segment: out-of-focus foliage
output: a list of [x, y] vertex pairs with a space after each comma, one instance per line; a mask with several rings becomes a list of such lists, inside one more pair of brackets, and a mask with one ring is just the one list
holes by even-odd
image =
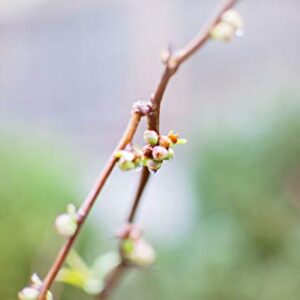
[[54, 219], [58, 212], [64, 210], [67, 203], [75, 200], [74, 177], [66, 167], [67, 165], [59, 162], [57, 154], [53, 149], [41, 150], [39, 145], [15, 143], [13, 138], [2, 138], [0, 145], [0, 237], [0, 299], [11, 300], [16, 299], [17, 292], [28, 283], [32, 272], [44, 273], [49, 266], [62, 239], [57, 236], [53, 228]]
[[[190, 235], [176, 247], [161, 249], [157, 244], [158, 262], [153, 268], [145, 272], [130, 272], [114, 294], [113, 299], [149, 299], [262, 300], [299, 299], [300, 289], [300, 213], [300, 122], [299, 114], [295, 113], [265, 127], [263, 131], [250, 135], [221, 133], [221, 137], [211, 138], [200, 147], [198, 163], [194, 170], [192, 182], [198, 199], [197, 220]], [[64, 209], [66, 203], [72, 201], [74, 190], [68, 179], [55, 171], [61, 169], [56, 165], [52, 164], [46, 153], [38, 155], [31, 147], [5, 147], [1, 145], [0, 194], [1, 198], [0, 239], [1, 243], [0, 262], [2, 266], [0, 292], [0, 299], [15, 299], [15, 293], [26, 282], [33, 263], [35, 270], [45, 271], [49, 265], [57, 248], [53, 249], [53, 240], [61, 241], [50, 235], [40, 246], [46, 230], [53, 221], [56, 214]], [[68, 287], [62, 296], [56, 292], [56, 299], [91, 299], [81, 291]], [[85, 244], [91, 247], [91, 239]]]
[[195, 173], [194, 182], [199, 199], [199, 220], [192, 233], [178, 249], [167, 249], [158, 264], [158, 269], [154, 269], [149, 273], [132, 275], [121, 291], [116, 293], [115, 299], [182, 299], [229, 300], [266, 300], [299, 299], [300, 291], [300, 216], [298, 211], [300, 203], [300, 117], [296, 113], [271, 124], [268, 129], [248, 137], [225, 134], [218, 138], [210, 141], [199, 151], [199, 163]]

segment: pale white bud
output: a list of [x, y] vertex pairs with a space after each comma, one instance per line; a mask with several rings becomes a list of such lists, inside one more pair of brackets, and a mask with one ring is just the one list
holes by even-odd
[[223, 21], [219, 23], [211, 30], [210, 34], [211, 38], [216, 39], [214, 40], [226, 41], [226, 42], [231, 40], [234, 36], [235, 32], [235, 28], [231, 25]]
[[234, 27], [235, 30], [239, 30], [243, 29], [244, 25], [244, 23], [243, 19], [240, 14], [236, 10], [232, 9], [227, 11], [226, 11], [222, 16], [221, 20], [224, 22], [229, 24]]
[[30, 287], [24, 287], [18, 294], [18, 298], [21, 300], [36, 300], [38, 298], [39, 294], [38, 290], [34, 288]]
[[153, 248], [149, 243], [144, 240], [140, 239], [140, 240], [134, 243], [134, 247], [133, 250], [128, 257], [128, 258], [133, 264], [141, 267], [145, 267], [149, 266], [153, 264], [156, 258], [156, 256], [155, 252]]
[[38, 275], [35, 273], [31, 276], [31, 282], [33, 287], [40, 288], [42, 286], [42, 282]]
[[173, 158], [174, 156], [174, 150], [171, 148], [169, 148], [168, 153], [168, 157], [167, 158], [168, 160]]
[[76, 231], [78, 226], [76, 221], [74, 217], [70, 216], [70, 215], [65, 213], [58, 216], [55, 221], [55, 226], [58, 233], [63, 236], [68, 237], [72, 236]]
[[148, 169], [151, 173], [155, 173], [156, 172], [161, 168], [162, 164], [162, 162], [150, 159], [148, 159], [146, 163], [146, 165]]

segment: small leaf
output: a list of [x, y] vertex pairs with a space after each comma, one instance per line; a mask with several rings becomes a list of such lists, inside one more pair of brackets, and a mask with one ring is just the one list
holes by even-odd
[[80, 256], [75, 250], [71, 250], [68, 256], [67, 257], [66, 262], [71, 268], [79, 271], [85, 273], [89, 273], [89, 268]]
[[102, 278], [104, 279], [108, 273], [120, 263], [120, 257], [118, 253], [114, 251], [113, 251], [100, 256], [96, 259], [92, 267], [92, 270], [95, 275], [100, 278]]
[[81, 272], [77, 270], [65, 268], [62, 268], [59, 272], [57, 277], [55, 281], [60, 282], [71, 285], [76, 287], [83, 288], [85, 284], [86, 280], [86, 274], [84, 274]]

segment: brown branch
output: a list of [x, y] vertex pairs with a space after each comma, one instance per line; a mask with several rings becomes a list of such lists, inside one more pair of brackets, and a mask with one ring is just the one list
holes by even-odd
[[111, 293], [114, 289], [119, 283], [125, 271], [129, 267], [123, 262], [120, 263], [120, 264], [116, 266], [108, 276], [105, 282], [105, 286], [103, 290], [101, 292], [98, 297], [99, 300], [103, 300], [108, 299]]
[[[214, 25], [218, 23], [223, 13], [235, 5], [238, 0], [226, 0], [221, 6], [217, 13], [208, 24], [207, 23], [195, 38], [183, 48], [174, 54], [169, 51], [169, 56], [165, 63], [165, 67], [158, 85], [152, 97], [149, 104], [139, 103], [134, 106], [134, 111], [127, 127], [115, 151], [123, 149], [132, 140], [142, 116], [147, 115], [148, 129], [159, 132], [160, 108], [164, 93], [172, 76], [176, 73], [181, 64], [185, 61], [205, 44], [209, 39], [209, 34]], [[66, 242], [59, 252], [53, 264], [45, 278], [43, 284], [38, 300], [45, 300], [46, 293], [51, 286], [64, 262], [69, 252], [78, 236], [83, 224], [114, 167], [117, 160], [113, 152], [106, 165], [96, 182], [93, 188], [81, 207], [78, 212], [78, 226], [76, 232]], [[127, 266], [123, 261], [108, 276], [104, 290], [100, 295], [100, 299], [106, 299], [117, 284]], [[140, 202], [141, 197], [150, 175], [147, 169], [143, 167], [143, 170], [137, 192], [127, 220], [131, 223], [134, 219]]]
[[146, 167], [143, 167], [143, 169], [141, 175], [140, 180], [136, 194], [134, 199], [133, 204], [129, 213], [127, 220], [128, 223], [133, 223], [140, 201], [142, 195], [148, 181], [150, 174], [150, 173]]
[[171, 78], [176, 72], [181, 65], [191, 56], [204, 45], [209, 40], [210, 34], [211, 29], [219, 22], [224, 12], [233, 7], [239, 0], [226, 0], [221, 3], [219, 8], [215, 14], [208, 23], [204, 25], [198, 34], [184, 47], [173, 54], [169, 49], [169, 57], [165, 63], [165, 67], [158, 85], [153, 95], [150, 100], [151, 106], [151, 110], [148, 115], [148, 128], [155, 131], [159, 132], [160, 108], [163, 96]]
[[55, 279], [67, 256], [80, 232], [81, 228], [98, 196], [106, 182], [117, 161], [115, 154], [116, 151], [121, 150], [129, 143], [130, 143], [134, 135], [139, 124], [141, 118], [144, 114], [143, 109], [145, 108], [140, 105], [136, 105], [138, 106], [134, 106], [134, 110], [132, 114], [126, 129], [115, 150], [107, 162], [105, 167], [103, 171], [102, 171], [93, 188], [83, 203], [78, 212], [78, 224], [76, 232], [66, 242], [59, 252], [54, 262], [45, 278], [43, 282], [43, 286], [39, 296], [38, 300], [44, 300], [46, 296], [48, 290], [51, 286]]
[[[172, 77], [181, 65], [197, 51], [204, 46], [209, 39], [211, 30], [220, 20], [224, 12], [233, 7], [239, 0], [224, 0], [221, 4], [217, 12], [212, 18], [188, 44], [180, 50], [172, 54], [170, 50], [169, 51], [167, 60], [165, 62], [165, 66], [160, 80], [153, 94], [150, 99], [150, 110], [147, 115], [148, 130], [154, 130], [159, 133], [160, 111], [161, 103], [165, 92], [169, 82]], [[121, 262], [109, 275], [105, 283], [105, 288], [99, 295], [98, 299], [103, 300], [107, 299], [128, 267], [124, 262]], [[127, 220], [129, 223], [133, 223], [141, 198], [142, 194], [148, 181], [150, 172], [144, 167], [135, 198]]]

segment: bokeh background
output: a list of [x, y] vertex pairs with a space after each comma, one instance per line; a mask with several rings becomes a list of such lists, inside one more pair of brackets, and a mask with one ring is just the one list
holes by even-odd
[[[300, 66], [299, 14], [300, 4], [298, 0], [243, 0], [238, 7], [246, 22], [245, 35], [227, 44], [211, 42], [182, 67], [168, 88], [162, 110], [162, 132], [178, 131], [190, 141], [186, 146], [178, 148], [175, 160], [167, 164], [150, 180], [137, 220], [157, 250], [158, 261], [149, 271], [128, 273], [112, 299], [294, 300], [299, 299], [300, 289], [300, 90], [299, 86]], [[0, 0], [0, 299], [13, 300], [20, 289], [27, 284], [32, 271], [44, 276], [62, 241], [54, 232], [53, 219], [70, 202], [81, 203], [126, 125], [131, 105], [134, 101], [148, 98], [158, 80], [161, 69], [159, 54], [170, 41], [178, 49], [192, 37], [215, 8], [219, 1], [171, 0], [160, 1], [54, 0]], [[82, 237], [76, 247], [89, 264], [100, 254], [117, 247], [113, 236], [127, 214], [139, 178], [136, 172], [125, 174], [117, 169], [111, 177], [85, 226]], [[57, 299], [92, 299], [79, 290], [57, 284], [54, 290]]]

